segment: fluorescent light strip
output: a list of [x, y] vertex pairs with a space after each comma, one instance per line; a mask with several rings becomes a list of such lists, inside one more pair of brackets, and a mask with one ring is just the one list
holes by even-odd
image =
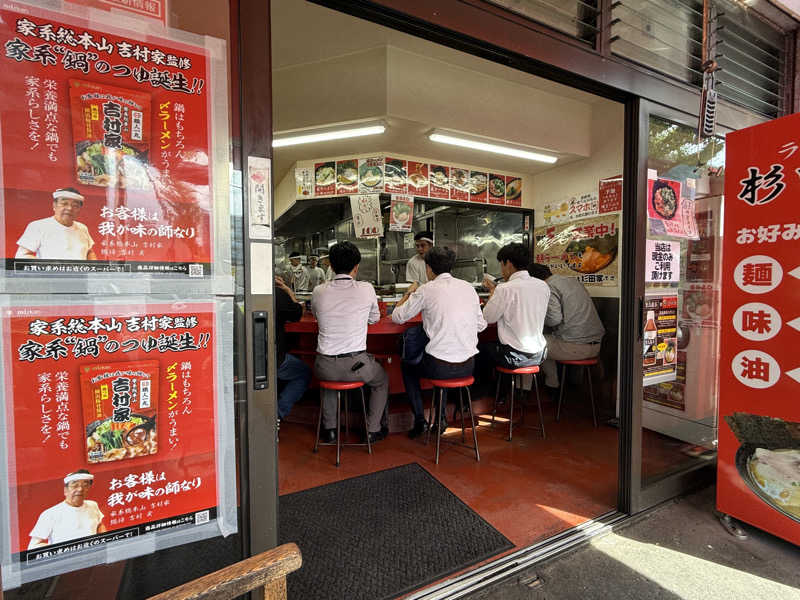
[[325, 132], [294, 136], [278, 139], [274, 139], [272, 143], [272, 147], [280, 147], [342, 139], [385, 133], [385, 125], [376, 125], [374, 126], [335, 130]]
[[439, 133], [433, 133], [428, 136], [431, 141], [495, 153], [551, 164], [555, 163], [558, 159], [554, 156], [527, 151], [511, 147], [451, 136]]

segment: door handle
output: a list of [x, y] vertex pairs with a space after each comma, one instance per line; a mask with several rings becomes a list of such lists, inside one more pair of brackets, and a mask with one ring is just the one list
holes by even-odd
[[267, 312], [263, 311], [254, 311], [252, 315], [253, 347], [253, 370], [254, 390], [260, 390], [268, 388], [268, 337]]

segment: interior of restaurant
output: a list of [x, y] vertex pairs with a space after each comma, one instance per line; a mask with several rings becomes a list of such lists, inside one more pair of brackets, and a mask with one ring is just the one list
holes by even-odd
[[[485, 274], [500, 276], [497, 249], [510, 242], [529, 243], [533, 257], [548, 256], [548, 227], [566, 223], [599, 225], [583, 214], [587, 202], [596, 201], [600, 180], [620, 182], [623, 170], [624, 106], [620, 103], [310, 3], [278, 0], [272, 2], [273, 114], [275, 141], [321, 132], [319, 141], [274, 147], [275, 211], [274, 268], [278, 276], [289, 271], [288, 255], [296, 251], [305, 265], [310, 255], [323, 255], [335, 241], [351, 240], [362, 251], [359, 279], [372, 282], [387, 312], [405, 291], [405, 262], [414, 255], [413, 233], [432, 230], [436, 244], [454, 249], [458, 259], [454, 275], [472, 283], [481, 297], [489, 295], [480, 284]], [[397, 335], [370, 336], [367, 346], [390, 374], [389, 435], [368, 453], [365, 447], [344, 447], [340, 467], [335, 465], [335, 446], [313, 452], [320, 395], [315, 381], [279, 428], [279, 491], [281, 495], [416, 462], [520, 549], [614, 510], [617, 506], [618, 434], [617, 367], [621, 263], [621, 204], [601, 216], [616, 227], [615, 245], [598, 269], [579, 261], [586, 244], [564, 251], [578, 254], [566, 262], [585, 283], [606, 329], [598, 365], [590, 369], [597, 421], [595, 425], [584, 371], [568, 371], [560, 420], [556, 420], [557, 400], [539, 385], [546, 438], [541, 435], [533, 390], [523, 417], [515, 410], [513, 440], [508, 442], [508, 402], [500, 406], [493, 426], [491, 417], [496, 381], [477, 381], [473, 388], [480, 462], [470, 448], [446, 443], [436, 465], [433, 445], [406, 437], [413, 421], [400, 377]], [[338, 165], [359, 170], [372, 156], [402, 164], [409, 182], [414, 171], [432, 184], [436, 165], [456, 165], [474, 176], [464, 200], [434, 196], [433, 187], [397, 189], [414, 197], [412, 232], [389, 231], [390, 192], [379, 195], [385, 234], [380, 238], [358, 239], [348, 196], [366, 189], [357, 185], [347, 194], [336, 186], [351, 184]], [[653, 429], [644, 431], [643, 470], [655, 476], [669, 470], [686, 451], [687, 443]], [[290, 324], [290, 351], [313, 366], [315, 335], [301, 324]], [[486, 151], [483, 142], [545, 155], [549, 162]], [[505, 182], [505, 193], [474, 200], [488, 182], [473, 179], [476, 173]], [[349, 128], [375, 128], [382, 133], [324, 141], [324, 133]], [[470, 146], [442, 144], [429, 137], [438, 132], [478, 143]], [[360, 430], [358, 395], [351, 402], [350, 428]], [[330, 181], [320, 181], [320, 166], [334, 168]], [[461, 430], [452, 426], [443, 438], [458, 442]], [[521, 382], [527, 394], [532, 382]]]

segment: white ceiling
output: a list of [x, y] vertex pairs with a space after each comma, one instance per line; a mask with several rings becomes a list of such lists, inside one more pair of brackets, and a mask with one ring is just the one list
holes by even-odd
[[389, 129], [382, 135], [275, 149], [274, 165], [276, 181], [280, 181], [297, 160], [367, 153], [380, 150], [530, 174], [539, 173], [553, 166], [429, 142], [425, 134], [435, 127], [444, 127], [523, 144], [559, 155], [557, 167], [591, 155], [591, 111], [611, 101], [300, 0], [272, 0], [273, 109], [275, 129], [279, 131], [374, 117], [386, 119]]

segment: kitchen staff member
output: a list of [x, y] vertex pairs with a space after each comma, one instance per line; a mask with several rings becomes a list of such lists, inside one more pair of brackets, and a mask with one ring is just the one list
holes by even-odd
[[309, 260], [309, 289], [313, 290], [318, 285], [326, 281], [326, 275], [324, 270], [318, 266], [318, 257], [315, 255], [310, 255]]
[[[486, 328], [487, 324], [481, 311], [479, 298], [472, 285], [450, 275], [456, 259], [455, 253], [449, 249], [432, 247], [425, 254], [427, 284], [420, 285], [414, 282], [392, 312], [392, 322], [399, 324], [405, 323], [421, 312], [424, 330], [429, 339], [420, 363], [415, 365], [405, 362], [401, 363], [404, 384], [414, 413], [415, 425], [409, 433], [410, 438], [416, 437], [426, 430], [420, 383], [420, 378], [445, 379], [472, 376], [474, 368], [474, 356], [477, 352], [478, 333]], [[442, 418], [443, 427], [446, 428], [446, 421]]]
[[30, 533], [30, 541], [28, 549], [36, 548], [106, 532], [106, 528], [102, 521], [104, 517], [96, 502], [85, 499], [95, 477], [85, 469], [80, 469], [65, 476], [63, 480], [64, 484], [64, 501], [43, 511]]
[[528, 269], [532, 276], [546, 282], [551, 292], [545, 321], [545, 325], [553, 328], [551, 334], [545, 335], [547, 343], [547, 359], [542, 364], [541, 369], [545, 376], [545, 386], [555, 389], [559, 385], [556, 360], [582, 360], [597, 357], [600, 351], [600, 343], [604, 335], [605, 331], [594, 304], [583, 284], [574, 278], [553, 274], [548, 266], [532, 262]]
[[[387, 374], [374, 357], [366, 352], [368, 324], [376, 323], [381, 317], [374, 287], [369, 283], [356, 281], [361, 258], [360, 251], [353, 243], [345, 241], [333, 245], [329, 251], [330, 262], [336, 274], [333, 280], [314, 289], [312, 297], [311, 306], [318, 323], [318, 337], [315, 373], [319, 380], [346, 381], [363, 381], [370, 389], [367, 423], [368, 434], [370, 443], [382, 440], [388, 432], [388, 428], [382, 428], [381, 423], [388, 396], [389, 382]], [[336, 440], [336, 392], [325, 389], [323, 398], [322, 427], [321, 437], [323, 442], [332, 442]]]
[[546, 342], [543, 331], [550, 295], [550, 289], [546, 283], [530, 276], [527, 270], [530, 259], [530, 254], [526, 246], [520, 243], [512, 243], [501, 248], [497, 254], [504, 282], [498, 285], [487, 276], [482, 284], [490, 290], [490, 296], [483, 309], [483, 315], [488, 323], [497, 323], [499, 343], [487, 343], [480, 346], [481, 351], [486, 353], [496, 365], [512, 369], [541, 364], [545, 354]]
[[327, 255], [322, 255], [320, 258], [320, 264], [321, 268], [325, 270], [325, 281], [329, 281], [333, 279], [335, 274], [331, 266], [329, 256]]
[[415, 247], [417, 254], [407, 261], [406, 272], [406, 281], [412, 283], [425, 284], [428, 280], [426, 265], [424, 258], [425, 253], [433, 247], [433, 234], [429, 231], [418, 232], [414, 237], [415, 243]]
[[310, 290], [310, 279], [308, 270], [301, 262], [301, 255], [297, 252], [293, 252], [289, 255], [292, 284], [293, 290], [297, 292]]
[[74, 187], [56, 189], [53, 193], [53, 216], [30, 222], [17, 242], [18, 248], [15, 258], [70, 260], [98, 260], [93, 248], [94, 242], [86, 226], [76, 220], [83, 206], [84, 198]]

